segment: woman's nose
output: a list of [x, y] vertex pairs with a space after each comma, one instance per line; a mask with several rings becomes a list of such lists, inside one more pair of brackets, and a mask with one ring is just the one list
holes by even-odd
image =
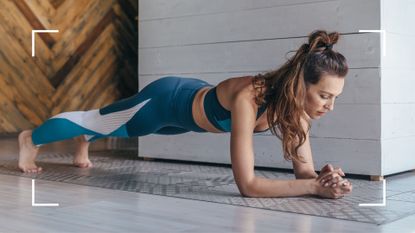
[[329, 111], [333, 111], [334, 107], [334, 100], [330, 102], [328, 102], [325, 106], [325, 108]]

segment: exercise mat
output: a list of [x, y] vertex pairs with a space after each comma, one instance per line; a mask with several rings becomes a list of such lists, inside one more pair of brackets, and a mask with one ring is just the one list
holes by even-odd
[[[72, 153], [41, 153], [38, 158], [38, 165], [42, 166], [44, 171], [39, 174], [24, 174], [17, 170], [17, 159], [1, 160], [0, 174], [13, 175], [38, 179], [127, 191], [204, 201], [272, 210], [362, 222], [377, 224], [384, 224], [411, 215], [415, 213], [415, 190], [403, 193], [396, 190], [387, 190], [387, 204], [383, 207], [360, 207], [359, 203], [382, 203], [383, 193], [383, 183], [356, 179], [350, 179], [353, 184], [353, 193], [341, 199], [324, 199], [312, 196], [281, 198], [249, 198], [241, 196], [234, 181], [231, 168], [224, 166], [167, 161], [147, 161], [138, 159], [135, 152], [91, 152], [92, 168], [82, 169], [72, 166]], [[294, 179], [294, 174], [258, 169], [254, 172], [259, 176], [274, 179]]]

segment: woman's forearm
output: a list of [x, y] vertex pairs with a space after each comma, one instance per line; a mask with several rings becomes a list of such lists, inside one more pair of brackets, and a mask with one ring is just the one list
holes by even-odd
[[312, 195], [316, 193], [316, 188], [318, 184], [316, 183], [315, 179], [306, 179], [286, 180], [282, 180], [270, 179], [259, 177], [255, 177], [253, 181], [246, 188], [242, 194], [249, 197], [288, 197], [308, 195]]
[[295, 173], [296, 180], [297, 179], [308, 179], [317, 178], [318, 176], [318, 174], [314, 171], [308, 171], [310, 172]]

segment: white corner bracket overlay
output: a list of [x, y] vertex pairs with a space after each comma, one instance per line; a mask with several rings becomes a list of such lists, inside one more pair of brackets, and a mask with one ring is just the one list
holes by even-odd
[[386, 56], [386, 30], [359, 30], [359, 33], [380, 33], [381, 35], [382, 52], [382, 56]]
[[45, 203], [39, 204], [41, 203], [35, 203], [35, 181], [36, 180], [32, 179], [32, 206], [35, 207], [58, 207], [59, 205], [59, 203]]
[[32, 57], [35, 57], [35, 34], [38, 33], [57, 33], [60, 31], [58, 30], [32, 30]]
[[359, 206], [368, 207], [382, 207], [386, 206], [386, 181], [384, 178], [383, 183], [383, 202], [381, 203], [365, 203], [359, 204]]

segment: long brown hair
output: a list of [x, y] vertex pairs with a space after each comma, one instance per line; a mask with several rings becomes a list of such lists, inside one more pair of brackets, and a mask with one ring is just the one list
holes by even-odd
[[323, 74], [336, 75], [340, 77], [345, 77], [348, 71], [348, 66], [345, 57], [341, 54], [333, 50], [332, 46], [337, 43], [339, 36], [338, 32], [328, 33], [325, 31], [319, 30], [311, 33], [308, 38], [308, 43], [301, 46], [292, 57], [287, 60], [279, 69], [262, 74], [255, 75], [252, 80], [252, 84], [259, 94], [254, 98], [258, 105], [266, 104], [267, 108], [267, 120], [272, 134], [277, 136], [282, 142], [284, 157], [287, 160], [295, 160], [304, 162], [302, 158], [297, 152], [300, 146], [304, 144], [307, 133], [310, 128], [309, 121], [307, 131], [302, 126], [301, 119], [305, 117], [304, 105], [306, 96], [306, 86], [312, 84], [317, 84]]

